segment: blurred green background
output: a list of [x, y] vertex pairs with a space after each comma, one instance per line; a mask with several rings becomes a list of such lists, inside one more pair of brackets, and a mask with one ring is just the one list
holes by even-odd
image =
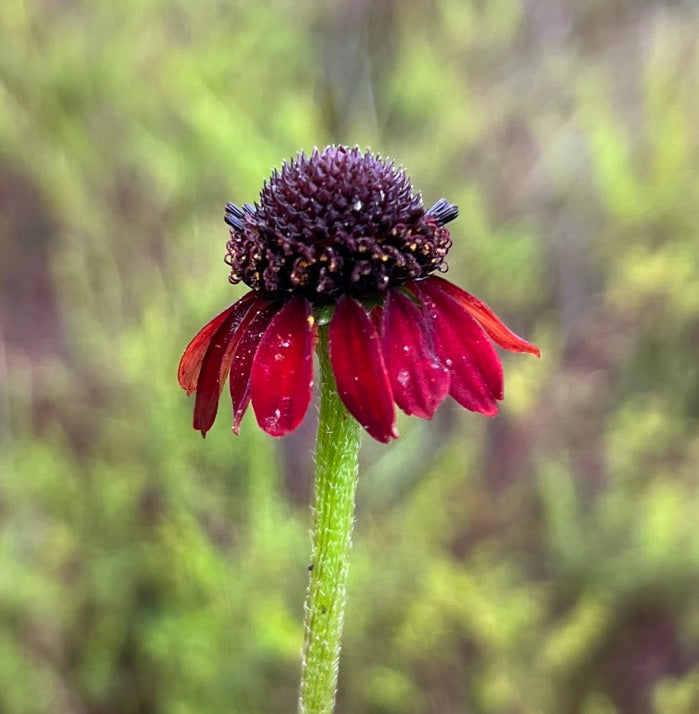
[[486, 300], [513, 328], [541, 346], [543, 359], [506, 354], [507, 395], [499, 416], [491, 421], [445, 404], [433, 422], [401, 419], [402, 438], [386, 448], [365, 440], [337, 714], [697, 714], [699, 705], [699, 8], [695, 2], [525, 0], [185, 2], [178, 0], [4, 0], [0, 14], [0, 708], [2, 714], [256, 714], [294, 711], [300, 659], [302, 604], [307, 576], [315, 409], [299, 431], [281, 442], [261, 434], [249, 413], [238, 438], [232, 436], [227, 402], [206, 441], [191, 429], [192, 404], [176, 384], [177, 361], [193, 332], [244, 292], [227, 284], [223, 205], [255, 200], [263, 179], [295, 151], [334, 142], [369, 147], [404, 164], [429, 205], [443, 195], [460, 206], [448, 277]]

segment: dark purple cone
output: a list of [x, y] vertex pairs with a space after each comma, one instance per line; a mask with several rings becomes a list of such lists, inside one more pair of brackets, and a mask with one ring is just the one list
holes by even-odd
[[361, 298], [382, 295], [389, 287], [425, 277], [433, 271], [446, 269], [445, 259], [451, 244], [449, 232], [443, 225], [456, 217], [458, 209], [443, 199], [427, 210], [402, 169], [360, 149], [331, 146], [308, 157], [303, 153], [274, 173], [262, 189], [258, 203], [241, 208], [227, 204], [225, 220], [231, 226], [226, 261], [231, 267], [230, 282], [241, 282], [271, 297], [301, 295], [315, 302], [334, 302], [343, 294]]

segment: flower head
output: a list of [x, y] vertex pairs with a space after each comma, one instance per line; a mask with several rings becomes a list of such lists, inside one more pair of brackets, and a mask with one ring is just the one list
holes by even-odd
[[448, 395], [466, 408], [490, 416], [497, 412], [497, 402], [503, 398], [502, 366], [490, 340], [510, 351], [540, 354], [537, 348], [511, 332], [482, 301], [432, 273], [445, 270], [451, 239], [445, 225], [458, 216], [458, 209], [443, 198], [426, 210], [403, 170], [368, 152], [332, 146], [307, 156], [301, 153], [264, 184], [258, 204], [226, 207], [225, 220], [231, 228], [226, 257], [232, 283], [244, 282], [252, 290], [202, 328], [187, 347], [179, 365], [179, 383], [190, 394], [196, 391], [193, 426], [205, 435], [215, 420], [220, 394], [228, 376], [233, 407], [233, 429], [236, 434], [250, 400], [260, 426], [272, 436], [283, 436], [298, 427], [310, 403], [313, 378], [313, 356], [319, 321], [331, 313], [328, 329], [329, 352], [338, 391], [346, 408], [373, 437], [385, 443], [396, 436], [394, 403], [405, 412], [429, 419]]

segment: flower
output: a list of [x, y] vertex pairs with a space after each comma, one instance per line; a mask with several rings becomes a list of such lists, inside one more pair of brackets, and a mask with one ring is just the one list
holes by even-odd
[[397, 436], [394, 404], [407, 413], [429, 420], [448, 395], [469, 410], [492, 416], [497, 412], [497, 402], [503, 399], [503, 369], [492, 342], [510, 351], [539, 354], [538, 348], [511, 332], [481, 300], [433, 273], [446, 270], [445, 258], [452, 244], [446, 224], [458, 216], [458, 208], [442, 199], [426, 210], [403, 170], [367, 151], [331, 146], [307, 156], [301, 153], [264, 183], [258, 204], [226, 207], [225, 222], [231, 227], [226, 259], [232, 283], [244, 282], [252, 290], [204, 326], [186, 348], [179, 366], [179, 383], [189, 394], [196, 392], [193, 426], [205, 436], [215, 421], [221, 391], [228, 376], [233, 409], [233, 430], [235, 434], [250, 401], [260, 427], [271, 436], [283, 436], [298, 427], [310, 404], [313, 380], [313, 355], [320, 321], [328, 320], [329, 355], [339, 395], [348, 411], [372, 437], [384, 443]]

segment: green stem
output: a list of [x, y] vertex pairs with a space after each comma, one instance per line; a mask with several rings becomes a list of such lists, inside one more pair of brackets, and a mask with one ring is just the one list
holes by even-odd
[[299, 714], [331, 714], [334, 709], [339, 657], [346, 599], [346, 586], [353, 521], [358, 466], [359, 434], [358, 424], [347, 412], [338, 395], [328, 353], [327, 328], [322, 327], [318, 348], [321, 370], [321, 394], [316, 457], [315, 496], [315, 512], [310, 579], [305, 604], [305, 636], [299, 702]]

